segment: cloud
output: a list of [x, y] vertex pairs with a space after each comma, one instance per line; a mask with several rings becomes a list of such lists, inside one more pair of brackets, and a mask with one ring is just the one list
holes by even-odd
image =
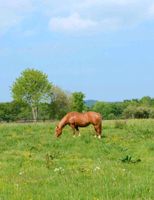
[[154, 18], [154, 3], [150, 5], [148, 11], [148, 15], [150, 18]]
[[58, 32], [74, 32], [83, 31], [88, 33], [89, 30], [94, 31], [110, 31], [117, 30], [123, 28], [128, 28], [136, 26], [148, 20], [147, 15], [154, 16], [154, 11], [153, 0], [107, 0], [76, 0], [72, 1], [68, 0], [64, 0], [63, 4], [59, 4], [59, 1], [57, 1], [51, 5], [49, 1], [46, 1], [48, 8], [48, 15], [50, 18], [49, 26], [51, 31]]
[[84, 30], [91, 29], [97, 26], [99, 24], [95, 21], [93, 21], [89, 19], [85, 19], [81, 18], [79, 14], [77, 13], [75, 13], [67, 17], [55, 17], [51, 18], [50, 23], [49, 21], [49, 26], [52, 31], [60, 31], [71, 32]]
[[[48, 0], [44, 1], [40, 0], [0, 0], [0, 35], [15, 27], [23, 26], [25, 29], [24, 22], [28, 19], [33, 20], [33, 16], [37, 15], [40, 20], [40, 26], [44, 26], [46, 20], [49, 25], [50, 31], [55, 32], [65, 32], [69, 33], [82, 32], [86, 33], [98, 31], [111, 31], [120, 29], [124, 27], [130, 27], [135, 26], [148, 20], [154, 18], [154, 5], [153, 0], [89, 0], [63, 0], [63, 3], [59, 0], [54, 1]], [[32, 35], [31, 34], [28, 30], [26, 35]]]
[[7, 30], [16, 26], [21, 23], [23, 19], [25, 19], [28, 15], [29, 13], [33, 11], [33, 5], [32, 0], [4, 0], [0, 0], [0, 34], [4, 34]]

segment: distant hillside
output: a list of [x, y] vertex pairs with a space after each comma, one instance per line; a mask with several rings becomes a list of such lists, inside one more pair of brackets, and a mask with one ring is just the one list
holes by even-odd
[[91, 107], [98, 101], [96, 100], [85, 100], [85, 102], [86, 106]]

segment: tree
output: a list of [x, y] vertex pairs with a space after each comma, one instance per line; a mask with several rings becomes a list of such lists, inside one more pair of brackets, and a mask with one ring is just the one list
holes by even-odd
[[[93, 106], [93, 110], [100, 113], [103, 117], [105, 119], [109, 119], [109, 118], [112, 119], [110, 118], [111, 116], [111, 115], [111, 113], [113, 117], [114, 115], [114, 119], [115, 117], [113, 112], [112, 114], [112, 107], [111, 103], [102, 102], [98, 102]], [[108, 117], [109, 115], [110, 115], [110, 117]]]
[[[8, 102], [6, 103], [0, 103], [0, 121], [7, 121], [5, 122], [14, 121], [16, 119], [15, 112], [14, 114], [15, 108], [14, 110], [13, 104], [12, 102]], [[16, 114], [18, 113], [18, 109], [16, 109]]]
[[35, 121], [37, 120], [38, 112], [38, 107], [40, 103], [45, 101], [47, 98], [50, 92], [51, 88], [51, 83], [49, 83], [47, 75], [38, 70], [32, 69], [26, 69], [21, 73], [20, 77], [16, 79], [12, 86], [12, 93], [13, 99], [19, 102], [23, 102], [28, 104], [31, 107], [33, 119]]
[[15, 121], [19, 119], [22, 111], [22, 109], [24, 105], [20, 103], [18, 103], [14, 101], [10, 102], [4, 103], [0, 103], [0, 121], [5, 121], [9, 122], [11, 121]]
[[64, 91], [60, 88], [56, 86], [53, 86], [52, 89], [51, 97], [50, 112], [51, 118], [55, 119], [59, 119], [63, 117], [66, 113], [70, 111], [71, 107], [70, 109], [70, 95]]
[[145, 97], [142, 97], [140, 101], [142, 105], [147, 106], [151, 106], [152, 105], [152, 101], [151, 97], [147, 96], [143, 96]]
[[72, 93], [72, 110], [76, 111], [81, 112], [84, 110], [85, 105], [84, 101], [85, 95], [81, 92], [76, 92]]
[[129, 105], [125, 110], [124, 108], [123, 115], [125, 118], [149, 118], [150, 114], [150, 109], [147, 107], [139, 106], [137, 107], [133, 105]]

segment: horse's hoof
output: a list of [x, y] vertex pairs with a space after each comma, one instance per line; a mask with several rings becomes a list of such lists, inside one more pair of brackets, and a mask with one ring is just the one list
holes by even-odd
[[101, 135], [100, 136], [99, 134], [98, 139], [101, 139]]

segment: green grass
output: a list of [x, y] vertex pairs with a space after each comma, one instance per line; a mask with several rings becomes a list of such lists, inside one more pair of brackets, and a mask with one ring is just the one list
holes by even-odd
[[105, 121], [103, 127], [103, 137], [101, 141], [94, 137], [93, 126], [81, 129], [81, 137], [72, 137], [72, 131], [68, 126], [64, 129], [63, 133], [59, 139], [54, 138], [54, 132], [55, 124], [46, 123], [30, 124], [0, 124], [0, 200], [89, 200], [110, 200], [114, 199], [121, 200], [150, 200], [154, 199], [154, 192], [153, 188], [154, 178], [154, 120], [131, 120], [127, 121]]

